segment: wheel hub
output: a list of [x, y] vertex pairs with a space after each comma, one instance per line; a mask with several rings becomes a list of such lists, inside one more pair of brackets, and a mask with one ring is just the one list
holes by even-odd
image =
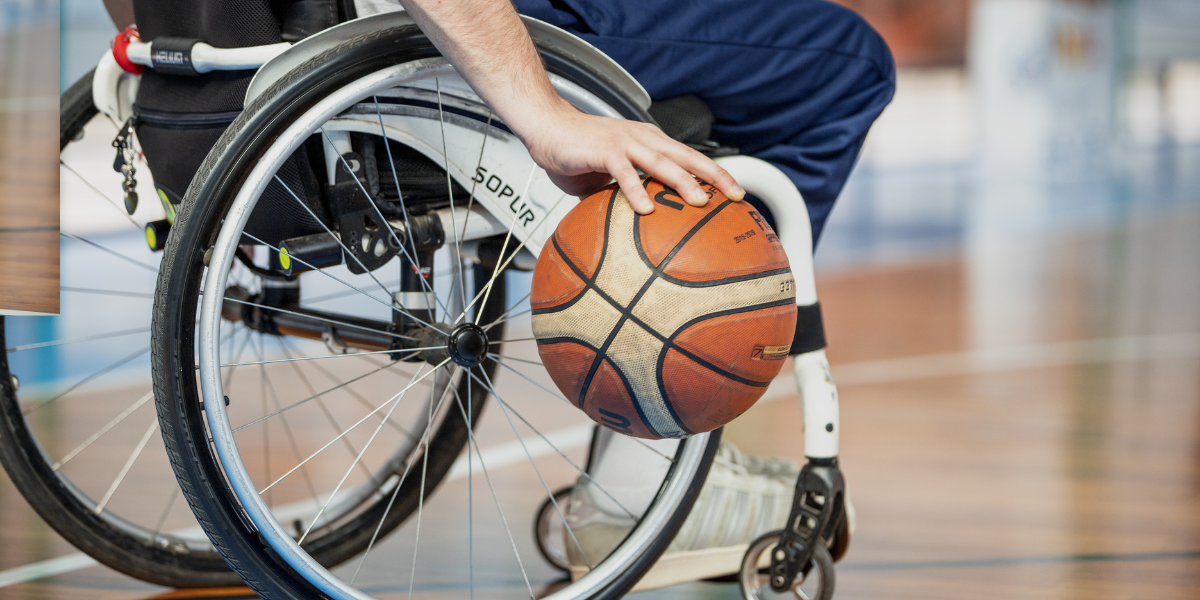
[[457, 326], [450, 334], [448, 341], [448, 351], [452, 360], [459, 365], [468, 368], [479, 365], [488, 354], [489, 339], [485, 331], [476, 324], [467, 323]]

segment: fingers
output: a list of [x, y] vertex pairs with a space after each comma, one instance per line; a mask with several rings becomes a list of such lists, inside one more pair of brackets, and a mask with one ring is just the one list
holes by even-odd
[[717, 188], [730, 199], [736, 201], [742, 200], [745, 195], [745, 191], [725, 169], [721, 167], [710, 158], [693, 149], [682, 144], [677, 143], [664, 153], [684, 169]]
[[677, 191], [684, 200], [694, 206], [704, 206], [708, 200], [708, 195], [704, 192], [691, 174], [677, 163], [664, 155], [640, 145], [631, 148], [629, 154], [634, 163], [650, 176], [655, 178]]
[[[712, 159], [693, 149], [672, 139], [656, 127], [643, 130], [650, 134], [647, 139], [642, 140], [650, 150], [664, 157], [676, 167], [714, 186], [729, 198], [736, 201], [743, 200], [745, 191], [726, 170], [715, 163]], [[688, 183], [681, 183], [662, 174], [650, 171], [649, 165], [638, 163], [641, 168], [659, 179], [669, 183], [682, 194], [685, 200], [696, 206], [702, 206], [707, 203], [707, 195], [700, 191], [700, 187], [689, 179]], [[693, 187], [700, 196], [689, 196]], [[673, 173], [675, 169], [667, 169]]]
[[639, 214], [646, 215], [654, 212], [654, 206], [642, 185], [642, 180], [631, 163], [627, 160], [618, 158], [613, 160], [606, 168], [616, 181], [632, 208]]

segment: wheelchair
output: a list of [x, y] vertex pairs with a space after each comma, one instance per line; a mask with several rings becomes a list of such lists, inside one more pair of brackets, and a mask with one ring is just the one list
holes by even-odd
[[[70, 513], [71, 519], [47, 520], [78, 546], [119, 570], [166, 585], [220, 585], [233, 576], [220, 559], [263, 598], [368, 598], [436, 588], [474, 593], [476, 582], [508, 577], [513, 595], [537, 596], [533, 585], [554, 571], [529, 559], [534, 541], [513, 534], [516, 514], [557, 517], [574, 543], [553, 489], [588, 475], [562, 434], [590, 424], [559, 394], [539, 363], [519, 289], [543, 244], [575, 200], [559, 191], [405, 14], [389, 13], [350, 21], [305, 39], [266, 61], [249, 87], [245, 110], [227, 129], [198, 171], [180, 207], [164, 201], [165, 219], [150, 223], [150, 248], [163, 251], [152, 305], [152, 383], [166, 457], [208, 543], [139, 524], [147, 510], [117, 515], [65, 477], [47, 451], [2, 456], [9, 473], [26, 469], [34, 483], [20, 488], [43, 514]], [[837, 398], [824, 353], [812, 273], [810, 232], [803, 201], [786, 176], [764, 161], [730, 154], [716, 159], [775, 215], [795, 273], [802, 318], [815, 331], [794, 363], [805, 411], [805, 465], [787, 527], [751, 543], [739, 579], [748, 598], [817, 584], [805, 597], [831, 597], [834, 561], [849, 542], [843, 484], [837, 465]], [[669, 452], [654, 450], [670, 466], [650, 506], [636, 515], [637, 525], [608, 557], [552, 593], [553, 597], [617, 598], [632, 589], [678, 531], [703, 483], [721, 435], [718, 431], [682, 439]], [[649, 97], [620, 67], [583, 42], [544, 23], [525, 20], [559, 94], [586, 113], [651, 122]], [[93, 107], [62, 109], [77, 121], [98, 108], [117, 123], [127, 114], [132, 80], [109, 66], [97, 70]], [[466, 485], [467, 507], [433, 496], [437, 488]], [[148, 444], [148, 433], [137, 440], [121, 477]], [[440, 547], [421, 552], [422, 523]], [[21, 408], [16, 393], [4, 376], [5, 403]], [[518, 462], [533, 467], [521, 475], [497, 467]], [[109, 421], [123, 420], [145, 404], [140, 400]], [[130, 46], [129, 56], [154, 54], [146, 44]], [[51, 483], [72, 490], [68, 496], [44, 493]], [[444, 549], [455, 536], [466, 537], [457, 553]], [[129, 256], [91, 243], [102, 254]], [[476, 530], [487, 532], [477, 553]], [[34, 448], [46, 439], [27, 434]]]

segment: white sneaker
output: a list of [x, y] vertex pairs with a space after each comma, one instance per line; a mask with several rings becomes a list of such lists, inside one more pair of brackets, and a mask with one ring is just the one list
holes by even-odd
[[[795, 463], [779, 458], [767, 459], [744, 455], [730, 442], [721, 441], [715, 460], [693, 508], [676, 537], [662, 556], [632, 591], [642, 591], [689, 581], [732, 575], [739, 571], [742, 558], [751, 540], [768, 531], [782, 528], [790, 511], [795, 482], [800, 469]], [[592, 483], [584, 481], [575, 487], [565, 509], [567, 521], [580, 546], [564, 533], [572, 580], [577, 580], [589, 571], [588, 563], [594, 565], [601, 561], [624, 539], [636, 522], [628, 514], [608, 512], [595, 500], [600, 493]]]

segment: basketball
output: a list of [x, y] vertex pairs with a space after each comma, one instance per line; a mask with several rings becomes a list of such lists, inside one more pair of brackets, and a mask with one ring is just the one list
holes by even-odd
[[615, 183], [587, 198], [567, 214], [541, 252], [534, 270], [531, 294], [532, 325], [541, 359], [556, 385], [571, 402], [598, 423], [624, 434], [649, 439], [680, 438], [717, 429], [753, 406], [780, 370], [794, 336], [796, 313], [793, 276], [778, 237], [762, 215], [748, 203], [731, 201], [713, 186], [701, 184], [711, 200], [703, 207], [691, 206], [657, 180], [643, 181], [656, 209], [645, 217], [634, 212]]

